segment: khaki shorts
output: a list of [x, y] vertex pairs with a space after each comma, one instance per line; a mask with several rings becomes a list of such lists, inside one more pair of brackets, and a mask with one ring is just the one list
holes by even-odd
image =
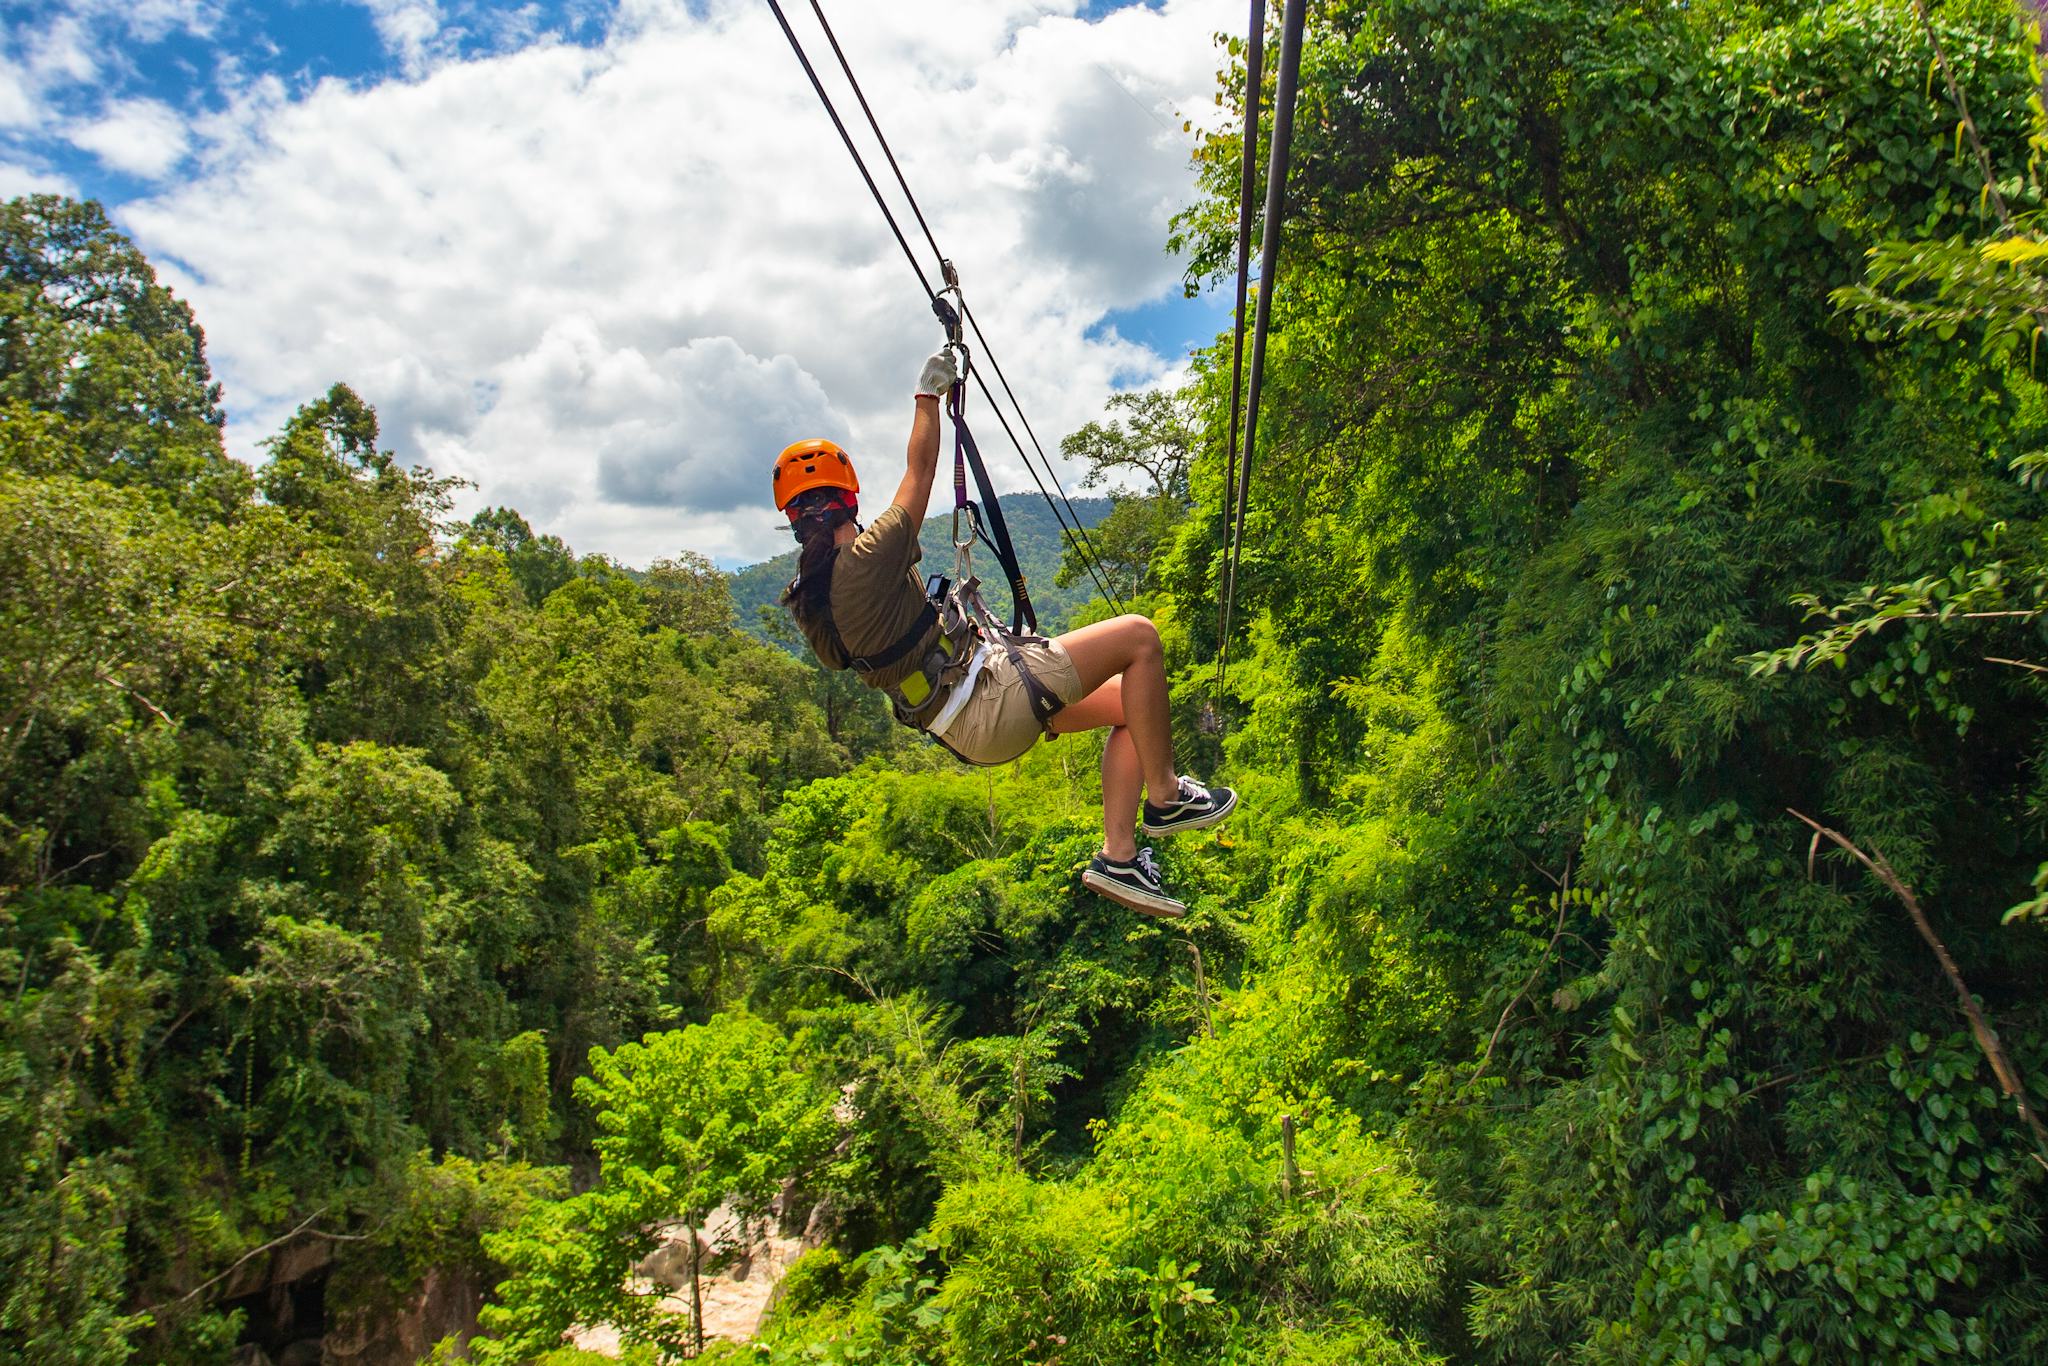
[[[1007, 650], [992, 642], [968, 700], [948, 726], [941, 741], [967, 762], [983, 765], [1004, 764], [1024, 754], [1042, 733], [1031, 707], [1029, 696]], [[1075, 666], [1066, 649], [1056, 641], [1018, 641], [1015, 647], [1039, 683], [1066, 705], [1079, 700], [1082, 686]]]

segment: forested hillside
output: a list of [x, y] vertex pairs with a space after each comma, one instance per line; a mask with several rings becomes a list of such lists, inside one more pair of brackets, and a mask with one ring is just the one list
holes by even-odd
[[[644, 1362], [696, 1354], [688, 1303], [628, 1277], [666, 1226], [770, 1208], [812, 1233], [756, 1341], [703, 1355], [780, 1364], [2048, 1361], [2048, 1133], [2031, 1107], [2048, 1094], [2048, 525], [2043, 519], [2041, 104], [2036, 32], [2009, 3], [1632, 6], [1481, 0], [1321, 0], [1313, 5], [1230, 669], [1215, 669], [1229, 339], [1203, 358], [1184, 402], [1200, 421], [1181, 511], [1158, 525], [1137, 600], [1166, 638], [1183, 767], [1240, 788], [1232, 822], [1160, 849], [1189, 918], [1141, 920], [1075, 884], [1099, 840], [1095, 736], [1059, 738], [1004, 771], [968, 771], [889, 723], [871, 697], [738, 629], [726, 577], [686, 556], [636, 577], [535, 534], [512, 510], [451, 522], [446, 482], [381, 450], [374, 414], [344, 386], [308, 400], [253, 472], [225, 458], [199, 326], [93, 207], [33, 198], [0, 209], [0, 982], [0, 1360], [219, 1363], [320, 1338], [329, 1361], [403, 1360], [426, 1303], [461, 1307], [434, 1359], [572, 1362], [568, 1328], [609, 1324]], [[1235, 252], [1238, 141], [1212, 136], [1176, 242], [1202, 281]]]

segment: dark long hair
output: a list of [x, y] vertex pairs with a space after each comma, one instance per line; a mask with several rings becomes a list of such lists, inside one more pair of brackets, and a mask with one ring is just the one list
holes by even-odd
[[[855, 520], [856, 512], [845, 495], [819, 499], [815, 509], [799, 505], [801, 512], [793, 530], [802, 544], [797, 576], [790, 584], [781, 598], [782, 604], [794, 613], [802, 625], [814, 626], [829, 614], [830, 565], [836, 553], [835, 539], [838, 528]], [[837, 494], [836, 490], [818, 490], [822, 494]]]

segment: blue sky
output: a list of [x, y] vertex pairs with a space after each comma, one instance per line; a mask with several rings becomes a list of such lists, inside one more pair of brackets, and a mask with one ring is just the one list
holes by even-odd
[[[256, 80], [273, 76], [295, 95], [326, 79], [364, 87], [418, 72], [398, 31], [409, 0], [267, 0], [259, 5], [215, 0], [71, 0], [5, 0], [0, 15], [17, 63], [34, 49], [37, 33], [72, 14], [85, 29], [97, 67], [91, 79], [52, 90], [51, 105], [57, 111], [83, 117], [110, 97], [156, 100], [189, 117], [221, 113]], [[536, 0], [515, 4], [426, 1], [439, 20], [431, 46], [437, 60], [474, 60], [542, 41], [591, 44], [603, 40], [612, 6], [595, 0]], [[0, 128], [0, 138], [17, 157], [66, 177], [86, 194], [114, 203], [147, 192], [149, 184], [66, 140]]]
[[[760, 0], [269, 0], [0, 0], [0, 196], [42, 190], [99, 198], [197, 311], [228, 398], [230, 450], [251, 460], [292, 408], [344, 380], [376, 404], [398, 454], [471, 481], [470, 503], [510, 503], [578, 546], [638, 562], [688, 546], [730, 563], [781, 548], [755, 488], [760, 451], [819, 434], [899, 460], [907, 386], [932, 343], [929, 314]], [[1239, 1], [837, 0], [828, 10], [1011, 378], [1047, 442], [1094, 416], [1114, 389], [1172, 382], [1189, 353], [1229, 324], [1217, 298], [1185, 300], [1164, 246], [1167, 219], [1194, 195], [1182, 118], [1207, 116], [1218, 63], [1213, 34], [1243, 23]], [[1028, 485], [1022, 467], [994, 452], [999, 480]], [[804, 31], [808, 4], [786, 5]]]
[[1122, 337], [1141, 344], [1166, 357], [1176, 359], [1209, 344], [1219, 332], [1231, 325], [1230, 299], [1222, 290], [1214, 290], [1191, 300], [1176, 292], [1169, 297], [1128, 309], [1109, 311], [1097, 330], [1112, 328]]
[[378, 36], [372, 14], [360, 5], [333, 0], [279, 0], [264, 8], [227, 11], [205, 37], [174, 29], [155, 42], [138, 42], [128, 49], [132, 62], [132, 89], [175, 104], [202, 103], [218, 107], [223, 101], [217, 79], [221, 57], [231, 55], [245, 73], [273, 73], [296, 84], [330, 77], [353, 81], [377, 79], [392, 72], [393, 64]]

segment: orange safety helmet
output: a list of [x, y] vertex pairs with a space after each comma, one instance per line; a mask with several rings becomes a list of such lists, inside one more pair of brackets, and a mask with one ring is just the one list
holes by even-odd
[[786, 510], [790, 501], [802, 493], [819, 488], [835, 488], [858, 494], [859, 484], [851, 459], [843, 449], [830, 440], [812, 439], [792, 444], [782, 451], [776, 462], [773, 474], [773, 491], [777, 510]]

